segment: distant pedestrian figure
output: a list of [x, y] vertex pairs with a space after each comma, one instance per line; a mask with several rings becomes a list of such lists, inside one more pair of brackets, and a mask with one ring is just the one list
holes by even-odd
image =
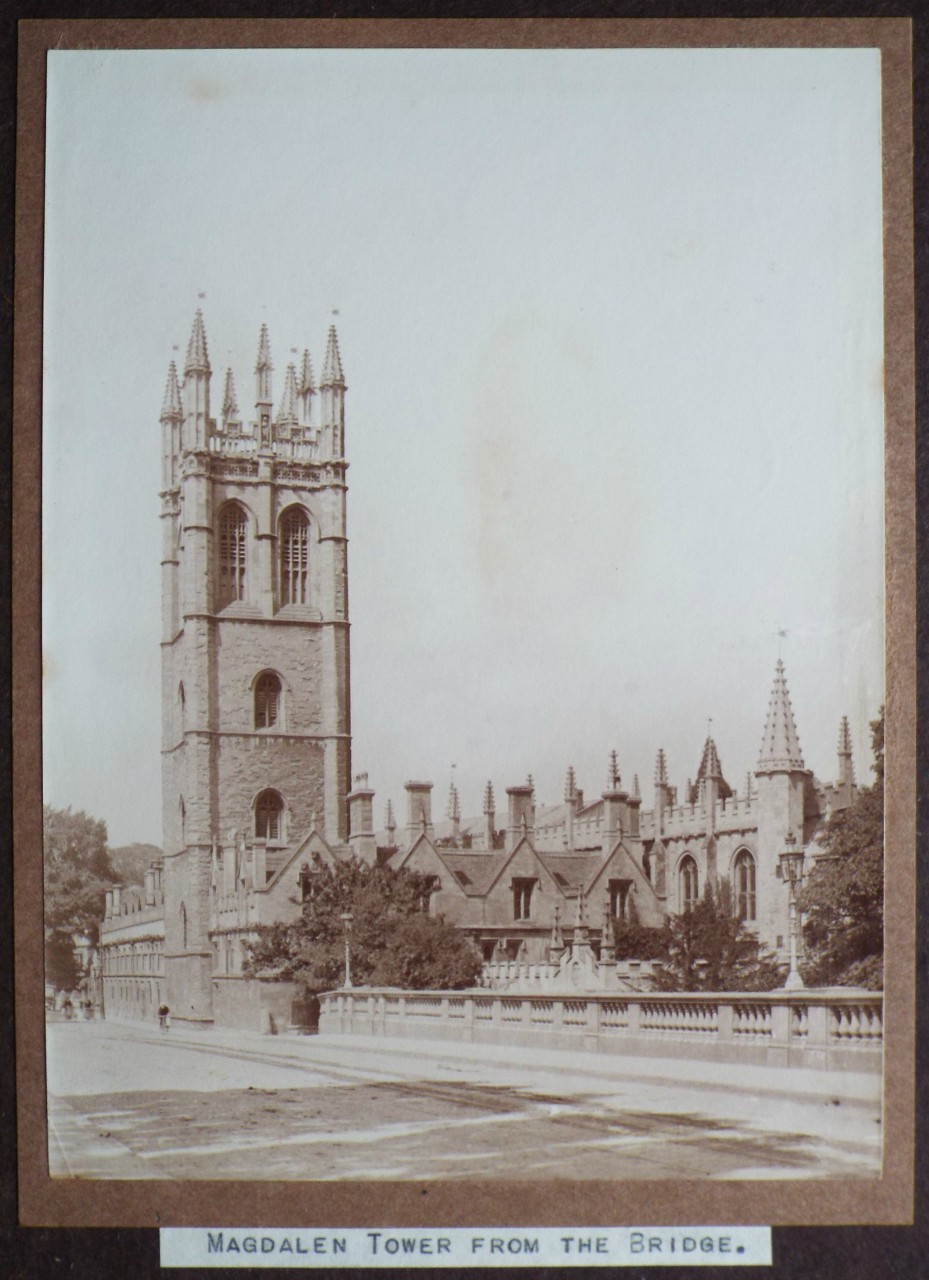
[[169, 1016], [169, 1007], [165, 1004], [161, 1004], [158, 1011], [159, 1017], [159, 1023], [162, 1031], [167, 1031], [170, 1025]]
[[71, 1020], [73, 1016], [73, 1005], [70, 998], [66, 998], [63, 1004], [63, 1011], [66, 1019]]

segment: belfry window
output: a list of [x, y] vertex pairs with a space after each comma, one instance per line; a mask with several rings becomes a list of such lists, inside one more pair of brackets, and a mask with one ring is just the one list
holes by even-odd
[[272, 672], [264, 672], [255, 684], [254, 707], [254, 721], [256, 729], [265, 729], [274, 727], [279, 723], [281, 706], [281, 682], [277, 675]]
[[218, 570], [218, 594], [217, 607], [222, 608], [231, 602], [245, 600], [246, 593], [247, 516], [241, 508], [231, 503], [221, 513], [219, 525]]
[[682, 911], [692, 910], [697, 904], [699, 894], [698, 879], [698, 869], [695, 860], [688, 854], [682, 861], [679, 868], [680, 890], [680, 903]]
[[734, 865], [734, 872], [736, 903], [738, 918], [743, 921], [754, 921], [756, 917], [756, 870], [755, 861], [749, 851], [742, 849], [737, 856]]
[[308, 580], [309, 558], [309, 521], [304, 512], [297, 507], [286, 511], [282, 518], [280, 528], [280, 588], [282, 605], [303, 605], [309, 603], [309, 584]]
[[284, 802], [282, 798], [276, 791], [266, 790], [260, 794], [256, 802], [255, 811], [255, 833], [257, 838], [275, 841], [282, 839]]

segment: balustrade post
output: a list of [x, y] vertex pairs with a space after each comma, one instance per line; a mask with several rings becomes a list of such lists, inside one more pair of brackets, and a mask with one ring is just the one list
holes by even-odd
[[784, 1003], [774, 1003], [770, 1006], [771, 1026], [771, 1047], [769, 1051], [769, 1060], [772, 1064], [787, 1065], [789, 1059], [788, 1055], [790, 1031], [791, 1009], [789, 1005]]
[[636, 1036], [640, 1033], [641, 1025], [641, 1004], [639, 1000], [630, 998], [627, 1005], [628, 1017], [628, 1034], [631, 1036]]
[[584, 1035], [584, 1045], [587, 1050], [597, 1050], [600, 1030], [600, 1017], [601, 1003], [597, 998], [587, 997], [586, 1024]]
[[731, 1043], [733, 1039], [734, 1027], [734, 1006], [730, 1000], [718, 1002], [717, 1011], [717, 1039], [723, 1043]]
[[829, 1066], [831, 1008], [825, 1004], [818, 1003], [806, 1005], [807, 1015], [807, 1034], [805, 1040], [805, 1066], [823, 1068]]
[[552, 1025], [554, 1031], [561, 1032], [564, 1026], [564, 998], [556, 996], [553, 1001], [553, 1021]]
[[475, 1008], [474, 997], [468, 994], [465, 998], [464, 1027], [464, 1037], [466, 1041], [472, 1042], [474, 1038], [474, 1020]]

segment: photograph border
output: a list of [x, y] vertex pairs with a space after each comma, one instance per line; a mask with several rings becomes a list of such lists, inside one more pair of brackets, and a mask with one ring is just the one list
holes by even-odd
[[[33, 1226], [336, 1226], [719, 1224], [852, 1224], [907, 1224], [913, 1221], [914, 1131], [916, 832], [916, 564], [911, 22], [908, 18], [656, 19], [208, 19], [27, 20], [20, 23], [16, 182], [13, 468], [13, 783], [16, 1060], [20, 1221]], [[753, 1182], [292, 1182], [115, 1182], [48, 1178], [44, 1037], [42, 882], [41, 591], [41, 412], [46, 52], [51, 49], [312, 48], [875, 47], [881, 49], [884, 224], [886, 821], [885, 953], [884, 1172], [880, 1180]]]

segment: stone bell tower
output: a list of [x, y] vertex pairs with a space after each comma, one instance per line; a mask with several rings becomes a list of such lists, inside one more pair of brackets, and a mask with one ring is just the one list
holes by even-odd
[[314, 819], [331, 844], [347, 840], [351, 762], [344, 409], [345, 384], [335, 328], [330, 328], [318, 393], [308, 351], [298, 369], [288, 365], [278, 414], [273, 415], [271, 346], [265, 325], [259, 336], [254, 419], [242, 420], [232, 370], [226, 371], [220, 417], [210, 417], [211, 369], [202, 314], [196, 312], [181, 380], [171, 363], [162, 411], [162, 751], [166, 993], [173, 1018], [197, 1022], [211, 1021], [213, 950], [208, 930], [212, 850], [234, 859], [237, 844], [261, 845], [269, 878]]

